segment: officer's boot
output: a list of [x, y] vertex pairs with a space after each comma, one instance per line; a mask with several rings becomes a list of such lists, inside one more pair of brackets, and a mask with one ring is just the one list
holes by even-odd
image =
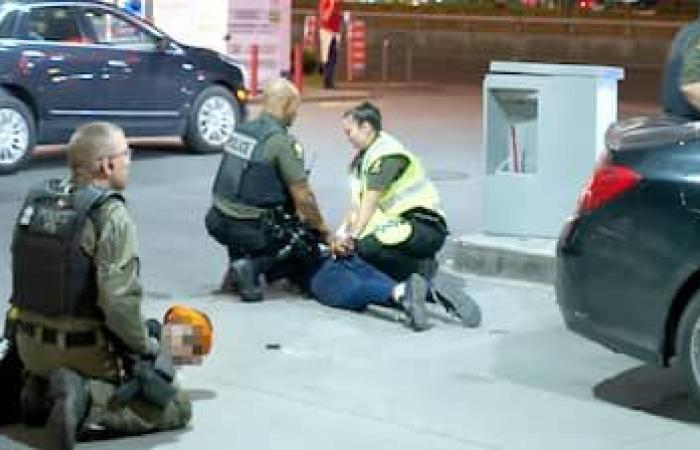
[[54, 402], [47, 423], [47, 430], [49, 434], [49, 449], [66, 450], [73, 449], [76, 441], [77, 430], [88, 412], [89, 400], [89, 393], [83, 378], [73, 371], [65, 368], [60, 368], [52, 373], [49, 380], [49, 397]]
[[230, 266], [226, 270], [223, 277], [218, 291], [216, 292], [223, 294], [238, 294], [238, 290], [234, 272]]
[[243, 301], [250, 302], [255, 302], [263, 300], [263, 291], [260, 285], [257, 272], [252, 259], [248, 258], [242, 258], [236, 260], [231, 263], [231, 269], [238, 284], [239, 295]]
[[48, 383], [45, 379], [30, 375], [25, 378], [20, 395], [21, 417], [24, 424], [32, 426], [43, 426], [46, 421], [51, 409], [48, 394]]
[[461, 320], [462, 324], [466, 327], [474, 328], [479, 326], [482, 320], [482, 316], [480, 308], [476, 301], [472, 298], [464, 291], [462, 283], [455, 279], [451, 279], [447, 274], [441, 273], [437, 273], [431, 282], [430, 295], [438, 302], [443, 305], [448, 312], [456, 316]]
[[419, 260], [416, 272], [428, 280], [432, 280], [435, 276], [438, 270], [439, 262], [434, 258], [428, 258]]
[[415, 331], [422, 331], [428, 328], [428, 316], [425, 304], [425, 300], [428, 292], [428, 283], [422, 276], [414, 273], [406, 281], [404, 285], [404, 294], [399, 300], [400, 303], [407, 315], [409, 320], [409, 326]]

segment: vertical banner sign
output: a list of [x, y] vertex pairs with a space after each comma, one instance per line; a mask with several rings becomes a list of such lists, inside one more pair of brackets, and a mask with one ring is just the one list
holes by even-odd
[[347, 32], [347, 77], [349, 81], [364, 75], [366, 67], [366, 24], [364, 20], [357, 20], [352, 18], [348, 21]]
[[318, 21], [317, 16], [313, 15], [306, 15], [304, 21], [304, 27], [303, 31], [304, 41], [304, 49], [309, 50], [316, 53], [318, 36]]
[[288, 75], [290, 71], [291, 47], [291, 0], [229, 0], [228, 21], [228, 31], [229, 39], [227, 49], [227, 53], [245, 64], [249, 72], [251, 68], [251, 47], [255, 44], [258, 49], [258, 86], [262, 86], [268, 81], [281, 75]]
[[169, 35], [181, 43], [207, 48], [221, 52], [226, 51], [226, 15], [228, 7], [227, 1], [215, 2], [195, 2], [191, 0], [157, 0], [152, 2], [153, 14], [153, 23]]

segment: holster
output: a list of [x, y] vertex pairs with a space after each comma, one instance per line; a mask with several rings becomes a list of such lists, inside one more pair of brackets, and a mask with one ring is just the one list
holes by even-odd
[[24, 367], [13, 341], [6, 339], [0, 338], [0, 426], [19, 422], [20, 418], [20, 395], [23, 384], [23, 373]]

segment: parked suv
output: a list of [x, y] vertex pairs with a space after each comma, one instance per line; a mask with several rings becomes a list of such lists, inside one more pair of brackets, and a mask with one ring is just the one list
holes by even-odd
[[227, 56], [206, 49], [191, 47], [175, 41], [143, 20], [108, 4], [93, 1], [43, 0], [45, 1], [0, 2], [0, 175], [14, 172], [26, 162], [36, 144], [53, 144], [66, 142], [75, 127], [88, 120], [106, 120], [122, 126], [128, 136], [182, 135], [187, 146], [197, 152], [218, 151], [230, 136], [237, 122], [245, 117], [246, 94], [242, 67]]

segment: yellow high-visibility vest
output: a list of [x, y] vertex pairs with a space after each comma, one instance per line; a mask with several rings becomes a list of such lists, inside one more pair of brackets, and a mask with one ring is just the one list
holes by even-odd
[[408, 165], [398, 180], [395, 180], [379, 199], [379, 206], [363, 230], [359, 234], [358, 239], [373, 234], [383, 243], [389, 245], [395, 245], [406, 240], [411, 235], [411, 225], [401, 217], [402, 213], [415, 208], [423, 208], [444, 215], [440, 208], [440, 202], [438, 193], [433, 184], [428, 178], [419, 160], [396, 139], [387, 133], [382, 131], [372, 145], [367, 149], [360, 166], [359, 171], [353, 174], [351, 186], [354, 205], [359, 205], [362, 198], [367, 189], [368, 176], [373, 166], [380, 158], [392, 155], [400, 155], [406, 157], [408, 161]]

